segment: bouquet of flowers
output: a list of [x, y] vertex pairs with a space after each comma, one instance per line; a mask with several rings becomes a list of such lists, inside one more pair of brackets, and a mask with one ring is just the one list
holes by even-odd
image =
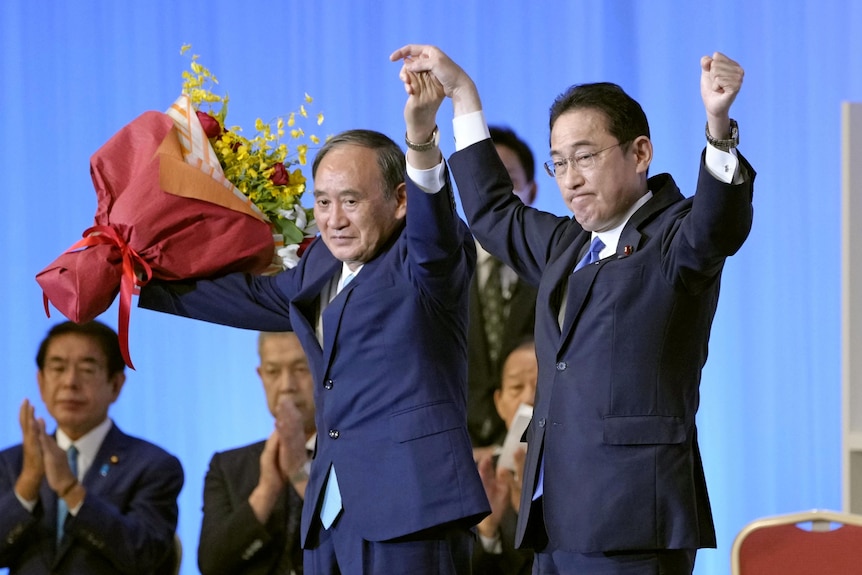
[[[256, 122], [257, 135], [250, 140], [242, 136], [240, 127], [225, 128], [228, 98], [215, 95], [209, 88], [218, 80], [192, 56], [191, 73], [184, 72], [183, 92], [166, 113], [147, 111], [121, 129], [91, 157], [91, 174], [98, 201], [94, 224], [81, 238], [35, 277], [43, 290], [46, 314], [49, 300], [71, 321], [87, 322], [105, 311], [120, 293], [119, 336], [126, 364], [133, 368], [128, 351], [128, 324], [132, 297], [152, 278], [174, 280], [214, 276], [232, 272], [275, 273], [295, 265], [304, 248], [317, 234], [311, 210], [302, 207], [299, 201], [306, 185], [299, 165], [306, 165], [307, 144], [299, 144], [293, 157], [281, 139], [287, 126], [293, 139], [306, 138], [304, 131], [296, 126], [296, 116], [308, 118], [304, 104], [286, 120], [278, 117], [273, 123]], [[309, 139], [314, 145], [320, 142], [313, 134]]]

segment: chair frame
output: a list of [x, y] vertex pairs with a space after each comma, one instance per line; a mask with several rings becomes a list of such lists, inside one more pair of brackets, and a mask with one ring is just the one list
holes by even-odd
[[799, 512], [773, 516], [756, 519], [750, 522], [741, 529], [734, 539], [731, 552], [731, 575], [740, 575], [740, 555], [743, 542], [753, 532], [765, 528], [790, 524], [796, 524], [810, 522], [812, 526], [811, 531], [829, 531], [832, 523], [847, 525], [853, 525], [862, 527], [862, 515], [821, 509], [815, 509], [807, 511]]

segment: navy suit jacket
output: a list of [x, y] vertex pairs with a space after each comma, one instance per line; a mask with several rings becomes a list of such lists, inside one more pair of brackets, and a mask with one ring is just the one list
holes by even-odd
[[501, 347], [501, 357], [496, 364], [490, 359], [482, 311], [482, 306], [478, 278], [478, 274], [474, 274], [470, 285], [469, 308], [468, 355], [468, 427], [474, 446], [502, 444], [506, 434], [505, 422], [499, 417], [493, 400], [494, 392], [501, 384], [501, 369], [505, 354], [513, 349], [526, 336], [532, 335], [535, 317], [536, 288], [519, 279], [514, 283], [508, 304], [509, 309], [504, 326]]
[[[591, 235], [574, 220], [531, 209], [512, 199], [510, 181], [489, 139], [456, 153], [449, 161], [471, 229], [485, 247], [531, 283], [539, 284], [535, 329], [539, 376], [533, 418], [527, 432], [528, 445], [516, 543], [541, 548], [545, 531], [557, 546], [572, 553], [635, 549], [715, 547], [715, 535], [695, 426], [702, 366], [706, 362], [709, 332], [718, 300], [720, 276], [726, 258], [737, 251], [751, 231], [754, 170], [739, 156], [745, 180], [741, 185], [724, 184], [712, 177], [702, 163], [695, 196], [684, 198], [668, 173], [654, 176], [647, 183], [654, 196], [632, 216], [622, 232], [616, 254], [571, 274]], [[542, 453], [544, 458], [543, 522], [529, 520], [537, 510], [532, 498]], [[558, 316], [562, 297], [568, 298], [565, 318], [561, 329]]]
[[302, 555], [299, 537], [299, 522], [303, 500], [292, 487], [287, 486], [279, 497], [266, 524], [262, 525], [255, 516], [248, 499], [260, 479], [260, 456], [264, 448], [265, 440], [250, 445], [214, 454], [210, 462], [204, 485], [203, 517], [198, 552], [198, 564], [202, 575], [266, 575], [272, 573], [286, 552], [291, 556], [284, 567], [302, 573]]
[[23, 464], [23, 446], [18, 445], [0, 452], [0, 567], [9, 567], [10, 575], [79, 574], [97, 575], [169, 573], [174, 561], [174, 537], [178, 516], [177, 498], [183, 484], [183, 471], [179, 460], [153, 444], [125, 434], [113, 425], [104, 440], [93, 463], [82, 482], [87, 492], [83, 503], [76, 516], [66, 519], [64, 539], [56, 549], [57, 496], [43, 479], [39, 500], [33, 512], [28, 512], [15, 496], [14, 486]]
[[382, 541], [458, 520], [473, 525], [490, 510], [473, 458], [466, 423], [466, 347], [468, 285], [475, 266], [475, 246], [465, 224], [458, 218], [448, 185], [438, 194], [426, 194], [408, 181], [406, 223], [323, 310], [323, 346], [315, 335], [320, 293], [343, 268], [319, 238], [312, 243], [295, 268], [270, 277], [233, 274], [212, 280], [178, 284], [154, 281], [142, 289], [139, 306], [247, 329], [295, 332], [305, 350], [315, 384], [314, 392], [318, 438], [303, 510], [302, 541], [305, 546], [331, 463], [336, 467], [344, 510], [365, 540]]

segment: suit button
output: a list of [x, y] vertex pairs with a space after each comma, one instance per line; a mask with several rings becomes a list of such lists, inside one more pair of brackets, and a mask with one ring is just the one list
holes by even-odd
[[563, 371], [567, 369], [567, 364], [565, 361], [561, 361], [556, 364], [556, 367], [557, 371]]
[[329, 379], [328, 378], [324, 384], [324, 388], [327, 390], [331, 390], [332, 389], [334, 384], [333, 380]]
[[328, 434], [331, 439], [338, 439], [338, 438], [340, 434], [338, 430], [332, 429], [334, 430], [329, 430]]
[[538, 422], [539, 427], [545, 427], [546, 423], [546, 422], [545, 418], [540, 418]]

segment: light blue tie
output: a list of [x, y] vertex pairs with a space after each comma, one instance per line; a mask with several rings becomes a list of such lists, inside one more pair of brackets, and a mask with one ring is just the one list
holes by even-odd
[[[68, 512], [68, 507], [64, 499], [58, 497], [57, 518], [57, 546], [63, 538], [64, 532], [64, 525]], [[69, 467], [76, 480], [78, 479], [78, 450], [74, 445], [70, 445], [66, 453]]]
[[[597, 262], [600, 258], [599, 254], [606, 246], [597, 235], [591, 242], [589, 250], [575, 266], [573, 273], [590, 264]], [[535, 491], [531, 500], [537, 500], [543, 493], [544, 465], [544, 456], [542, 456], [539, 468], [539, 475]]]
[[[336, 473], [333, 463], [330, 468], [324, 492], [323, 500], [320, 513], [321, 522], [325, 530], [329, 529], [337, 517], [342, 508], [342, 501]], [[356, 273], [350, 273], [341, 282], [337, 290], [338, 294], [354, 279]]]
[[354, 278], [356, 274], [352, 272], [345, 277], [344, 277], [338, 287], [337, 292], [338, 293], [344, 289]]
[[321, 522], [325, 530], [329, 529], [342, 509], [342, 502], [335, 469], [333, 464], [330, 468], [325, 488], [323, 501], [320, 513]]

